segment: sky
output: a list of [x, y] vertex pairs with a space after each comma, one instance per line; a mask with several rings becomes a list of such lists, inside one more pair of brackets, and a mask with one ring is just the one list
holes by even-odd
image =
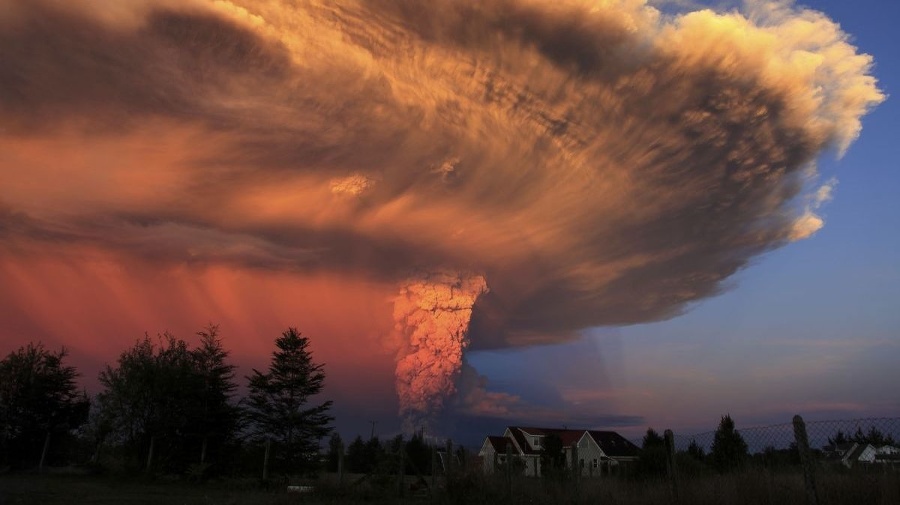
[[634, 435], [650, 426], [682, 432], [709, 431], [726, 412], [742, 426], [784, 423], [797, 413], [814, 420], [900, 415], [899, 260], [900, 222], [896, 93], [900, 72], [891, 33], [900, 18], [900, 5], [883, 1], [717, 4], [685, 2], [496, 0], [480, 2], [385, 0], [284, 3], [276, 1], [0, 1], [0, 195], [0, 355], [34, 340], [68, 348], [88, 390], [96, 392], [96, 373], [143, 334], [169, 331], [188, 340], [205, 325], [215, 322], [241, 373], [266, 366], [274, 339], [290, 325], [310, 337], [315, 358], [326, 364], [326, 388], [341, 434], [394, 434], [419, 428], [471, 444], [509, 424], [603, 428]]

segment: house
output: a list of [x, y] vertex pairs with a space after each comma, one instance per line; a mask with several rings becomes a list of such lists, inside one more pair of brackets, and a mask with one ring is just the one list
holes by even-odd
[[900, 448], [890, 445], [884, 445], [876, 448], [877, 455], [882, 456], [887, 456], [900, 455]]
[[498, 466], [507, 464], [507, 456], [513, 460], [508, 463], [521, 465], [525, 475], [534, 476], [541, 476], [541, 453], [546, 437], [555, 436], [561, 440], [567, 468], [572, 468], [573, 452], [577, 453], [578, 464], [583, 476], [597, 476], [610, 473], [637, 460], [639, 452], [638, 447], [617, 433], [609, 431], [562, 429], [527, 427], [507, 427], [502, 436], [487, 436], [478, 454], [482, 458], [485, 473], [493, 473]]
[[853, 442], [825, 447], [827, 458], [832, 461], [838, 462], [850, 469], [855, 463], [874, 463], [878, 454], [878, 450], [872, 445]]

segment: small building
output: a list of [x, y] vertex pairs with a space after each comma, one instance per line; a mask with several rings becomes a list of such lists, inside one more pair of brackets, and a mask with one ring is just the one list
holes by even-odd
[[870, 444], [864, 444], [853, 442], [824, 447], [826, 458], [831, 461], [841, 464], [848, 468], [852, 468], [857, 463], [874, 463], [878, 454], [876, 448]]
[[900, 455], [900, 448], [892, 445], [884, 445], [876, 448], [877, 455], [881, 456], [896, 455]]
[[507, 427], [502, 436], [487, 436], [478, 455], [482, 458], [485, 473], [492, 473], [499, 467], [508, 464], [519, 466], [518, 470], [529, 476], [541, 476], [541, 456], [545, 438], [553, 435], [560, 439], [567, 468], [572, 468], [573, 452], [577, 451], [577, 460], [583, 476], [598, 476], [616, 471], [623, 465], [636, 461], [639, 454], [639, 448], [616, 432], [608, 431], [541, 428], [534, 427]]
[[590, 476], [613, 473], [623, 465], [635, 462], [639, 456], [639, 448], [634, 444], [615, 432], [607, 431], [587, 430], [578, 440], [578, 457], [582, 475]]

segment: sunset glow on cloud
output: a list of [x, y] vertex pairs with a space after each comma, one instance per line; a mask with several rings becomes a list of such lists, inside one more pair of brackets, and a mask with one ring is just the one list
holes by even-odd
[[363, 370], [383, 378], [378, 395], [399, 394], [399, 411], [415, 427], [449, 406], [502, 416], [523, 403], [517, 397], [494, 392], [463, 359], [466, 349], [498, 349], [572, 341], [586, 328], [657, 321], [680, 314], [687, 304], [720, 293], [724, 282], [760, 254], [812, 236], [826, 223], [818, 213], [837, 182], [819, 180], [814, 162], [825, 151], [843, 152], [861, 133], [861, 118], [884, 98], [871, 74], [872, 58], [857, 51], [841, 28], [822, 14], [783, 3], [749, 2], [743, 13], [702, 10], [672, 17], [639, 0], [497, 0], [483, 1], [345, 0], [286, 2], [273, 0], [110, 1], [0, 0], [0, 294], [4, 341], [43, 336], [109, 358], [139, 335], [121, 333], [219, 322], [235, 354], [264, 360], [274, 337], [289, 324], [312, 336], [316, 354], [334, 368], [336, 390], [364, 387]]

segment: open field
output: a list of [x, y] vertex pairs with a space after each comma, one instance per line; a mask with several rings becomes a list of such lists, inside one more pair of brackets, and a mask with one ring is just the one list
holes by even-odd
[[274, 504], [287, 503], [285, 494], [280, 495], [253, 489], [225, 488], [214, 485], [193, 485], [169, 482], [157, 482], [134, 479], [119, 479], [107, 477], [74, 476], [0, 475], [0, 505], [111, 505], [115, 504], [130, 505], [203, 505]]
[[[572, 483], [550, 483], [536, 479], [517, 478], [508, 489], [505, 481], [471, 474], [452, 481], [449, 488], [441, 488], [433, 496], [424, 491], [412, 492], [405, 488], [402, 498], [396, 481], [389, 479], [340, 488], [327, 476], [320, 480], [316, 492], [309, 494], [288, 494], [284, 485], [274, 485], [268, 490], [260, 489], [256, 480], [229, 480], [201, 484], [134, 478], [117, 478], [106, 476], [15, 474], [0, 476], [0, 505], [87, 505], [110, 504], [137, 505], [246, 505], [392, 503], [489, 504], [515, 503], [544, 504], [608, 504], [631, 505], [678, 503], [720, 505], [740, 504], [801, 505], [806, 502], [802, 476], [789, 473], [775, 474], [762, 470], [753, 470], [735, 475], [692, 478], [679, 483], [679, 500], [674, 500], [669, 482], [609, 479], [582, 480], [576, 488]], [[895, 505], [900, 502], [900, 473], [839, 473], [819, 475], [819, 503], [823, 505]]]

